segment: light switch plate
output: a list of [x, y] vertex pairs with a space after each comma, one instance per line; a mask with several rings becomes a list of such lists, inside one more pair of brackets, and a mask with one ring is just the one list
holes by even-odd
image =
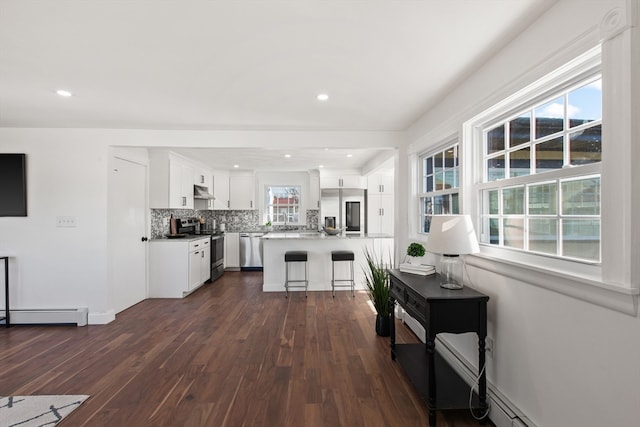
[[77, 218], [74, 216], [57, 216], [56, 219], [56, 227], [76, 227], [77, 225]]

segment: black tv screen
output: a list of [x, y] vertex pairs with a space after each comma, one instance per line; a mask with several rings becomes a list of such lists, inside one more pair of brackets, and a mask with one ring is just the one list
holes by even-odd
[[26, 155], [14, 153], [0, 153], [0, 216], [13, 216], [18, 217], [23, 216], [27, 216], [26, 187]]

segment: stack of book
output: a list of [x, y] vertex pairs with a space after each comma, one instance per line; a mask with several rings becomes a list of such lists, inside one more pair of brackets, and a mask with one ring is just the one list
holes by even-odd
[[435, 273], [435, 266], [431, 265], [423, 264], [419, 264], [403, 263], [399, 265], [399, 270], [402, 272], [408, 273], [425, 276], [430, 275]]

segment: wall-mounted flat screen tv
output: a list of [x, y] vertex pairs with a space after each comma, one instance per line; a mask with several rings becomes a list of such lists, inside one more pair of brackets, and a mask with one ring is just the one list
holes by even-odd
[[26, 164], [26, 155], [17, 153], [0, 153], [0, 216], [9, 217], [14, 217], [27, 216]]

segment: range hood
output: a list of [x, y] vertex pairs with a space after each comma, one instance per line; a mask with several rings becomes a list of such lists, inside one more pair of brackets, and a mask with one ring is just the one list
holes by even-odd
[[215, 199], [213, 195], [209, 193], [208, 188], [203, 186], [198, 185], [194, 185], [194, 199]]

